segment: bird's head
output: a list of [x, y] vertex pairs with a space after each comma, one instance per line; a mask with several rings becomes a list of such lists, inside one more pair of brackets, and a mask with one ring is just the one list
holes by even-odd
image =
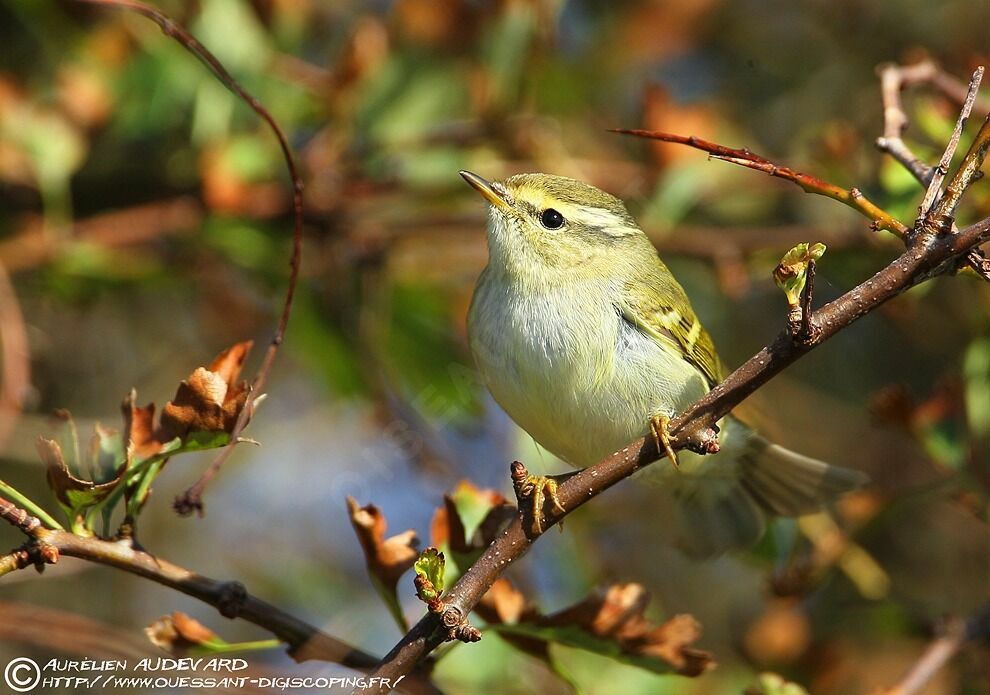
[[472, 172], [460, 171], [461, 176], [490, 202], [490, 223], [488, 229], [488, 240], [491, 262], [515, 277], [532, 277], [552, 282], [563, 273], [577, 272], [582, 275], [608, 276], [610, 264], [643, 253], [655, 255], [653, 248], [619, 199], [590, 185], [570, 178], [539, 173], [514, 175], [501, 182], [490, 182]]

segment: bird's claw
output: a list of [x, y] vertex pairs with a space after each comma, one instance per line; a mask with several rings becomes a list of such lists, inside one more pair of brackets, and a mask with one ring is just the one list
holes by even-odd
[[656, 444], [658, 452], [665, 453], [675, 468], [680, 468], [676, 454], [671, 445], [668, 429], [670, 418], [665, 415], [656, 415], [650, 418], [650, 428]]
[[543, 532], [543, 508], [545, 503], [548, 498], [555, 510], [562, 514], [567, 513], [560, 501], [558, 494], [558, 481], [551, 477], [527, 475], [518, 487], [519, 496], [528, 500], [533, 520], [534, 531], [538, 534]]

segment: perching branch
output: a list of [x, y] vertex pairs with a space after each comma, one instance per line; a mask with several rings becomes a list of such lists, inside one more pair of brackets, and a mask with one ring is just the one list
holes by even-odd
[[301, 258], [303, 214], [302, 183], [288, 140], [281, 128], [265, 107], [239, 84], [216, 57], [195, 38], [161, 11], [135, 0], [77, 0], [84, 3], [121, 7], [144, 16], [158, 24], [164, 34], [174, 39], [204, 64], [221, 83], [242, 100], [264, 120], [277, 138], [293, 187], [293, 211], [294, 223], [288, 283], [278, 323], [261, 364], [254, 378], [246, 401], [230, 437], [230, 442], [213, 461], [198, 481], [174, 501], [175, 509], [182, 515], [204, 512], [202, 497], [206, 487], [231, 455], [235, 446], [242, 440], [240, 435], [251, 419], [254, 404], [266, 381], [284, 337], [291, 311], [293, 299], [298, 280]]
[[[847, 190], [777, 165], [746, 150], [737, 150], [695, 138], [647, 132], [621, 131], [677, 142], [710, 152], [713, 156], [790, 180], [810, 191], [832, 197], [870, 216], [878, 226], [890, 229], [903, 238], [907, 248], [903, 254], [863, 283], [802, 319], [802, 330], [796, 334], [786, 328], [769, 344], [668, 424], [674, 449], [687, 448], [704, 454], [718, 451], [716, 423], [742, 401], [799, 358], [867, 314], [908, 289], [931, 278], [953, 272], [960, 259], [990, 238], [990, 217], [953, 234], [940, 235], [926, 230], [925, 219], [920, 219], [913, 232], [851, 189]], [[646, 435], [596, 464], [575, 473], [559, 485], [558, 496], [566, 511], [562, 512], [547, 507], [542, 532], [535, 532], [520, 513], [443, 598], [446, 607], [442, 614], [427, 613], [389, 652], [374, 675], [391, 679], [411, 671], [422, 658], [448, 638], [452, 628], [466, 624], [468, 615], [499, 576], [514, 562], [524, 555], [541, 534], [588, 501], [660, 457], [654, 439]], [[977, 145], [966, 157], [959, 171], [979, 168], [982, 156]], [[386, 692], [384, 688], [369, 687], [360, 693]], [[805, 308], [810, 309], [810, 292], [803, 296]], [[965, 177], [963, 191], [974, 179]], [[521, 475], [518, 462], [514, 466], [516, 476]]]

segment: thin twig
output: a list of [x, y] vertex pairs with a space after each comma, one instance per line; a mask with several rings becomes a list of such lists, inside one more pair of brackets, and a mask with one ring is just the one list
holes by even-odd
[[943, 625], [938, 636], [931, 642], [924, 652], [895, 686], [884, 691], [884, 695], [915, 695], [923, 690], [936, 674], [968, 642], [990, 639], [990, 603], [965, 620], [956, 617], [948, 619]]
[[938, 165], [934, 169], [925, 196], [919, 210], [922, 217], [927, 215], [935, 201], [953, 158], [966, 123], [972, 110], [985, 69], [981, 66], [974, 72], [970, 82], [967, 94], [958, 117], [952, 134]]
[[814, 283], [816, 271], [816, 262], [814, 258], [808, 260], [808, 266], [806, 276], [806, 283], [801, 296], [801, 308], [802, 312], [800, 329], [798, 336], [801, 341], [806, 342], [812, 339], [814, 333], [813, 314], [813, 301]]
[[962, 162], [947, 186], [945, 192], [935, 205], [934, 209], [928, 217], [935, 227], [935, 231], [948, 232], [952, 227], [956, 209], [966, 190], [972, 183], [982, 176], [981, 169], [990, 146], [990, 114], [989, 112], [977, 135], [971, 144]]
[[175, 501], [174, 505], [179, 514], [188, 515], [195, 511], [203, 514], [202, 497], [206, 487], [231, 455], [235, 446], [241, 441], [240, 434], [250, 421], [254, 404], [266, 381], [284, 337], [298, 280], [301, 257], [303, 216], [302, 182], [287, 138], [279, 125], [265, 107], [239, 84], [216, 57], [194, 37], [159, 10], [134, 0], [77, 0], [85, 3], [119, 7], [133, 11], [155, 22], [167, 36], [174, 39], [202, 62], [223, 85], [240, 98], [266, 122], [277, 139], [285, 161], [293, 187], [293, 209], [294, 223], [288, 283], [279, 321], [262, 362], [255, 376], [246, 402], [230, 435], [230, 442], [211, 463], [200, 479]]
[[770, 160], [744, 148], [730, 148], [693, 136], [685, 136], [657, 131], [634, 129], [610, 129], [613, 132], [686, 145], [707, 152], [714, 158], [763, 172], [771, 176], [780, 178], [793, 182], [807, 192], [824, 196], [843, 203], [871, 219], [874, 229], [885, 229], [902, 238], [907, 235], [909, 228], [870, 200], [856, 188], [846, 189], [813, 176], [776, 164]]
[[5, 499], [0, 496], [0, 518], [12, 525], [23, 533], [30, 534], [37, 528], [41, 526], [42, 522], [36, 517]]
[[884, 110], [884, 124], [883, 135], [877, 139], [876, 144], [879, 149], [889, 154], [911, 172], [915, 178], [927, 187], [934, 170], [927, 165], [904, 143], [902, 136], [908, 125], [909, 121], [901, 103], [900, 93], [905, 86], [930, 81], [937, 70], [936, 65], [928, 60], [911, 66], [885, 65], [880, 68], [882, 105]]
[[[930, 60], [911, 66], [899, 66], [891, 63], [881, 67], [881, 90], [884, 109], [884, 136], [878, 138], [876, 143], [879, 149], [887, 153], [904, 166], [926, 190], [931, 190], [931, 180], [935, 173], [935, 169], [924, 164], [899, 138], [909, 121], [901, 104], [900, 93], [904, 88], [916, 84], [929, 83], [948, 98], [962, 105], [964, 110], [972, 94], [974, 106], [982, 112], [990, 112], [990, 102], [979, 99], [971, 81], [969, 87], [941, 70]], [[990, 263], [979, 249], [973, 249], [967, 254], [964, 263], [983, 280], [990, 281]], [[921, 208], [921, 217], [926, 217], [932, 208], [923, 204]]]
[[957, 618], [950, 621], [940, 636], [930, 643], [924, 653], [897, 685], [885, 691], [884, 695], [914, 695], [922, 690], [937, 673], [958, 651], [965, 642], [966, 634], [965, 621]]

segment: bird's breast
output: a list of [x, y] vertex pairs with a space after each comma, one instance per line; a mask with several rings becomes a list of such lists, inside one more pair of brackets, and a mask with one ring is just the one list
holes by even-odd
[[[589, 292], [570, 291], [565, 288], [544, 288], [538, 292], [519, 293], [509, 284], [483, 275], [473, 299], [468, 322], [469, 338], [476, 363], [494, 398], [513, 419], [545, 448], [575, 465], [588, 465], [645, 433], [649, 416], [657, 412], [675, 409], [686, 383], [695, 398], [705, 389], [688, 364], [621, 319], [610, 287], [600, 286]], [[589, 302], [589, 295], [600, 299]]]

